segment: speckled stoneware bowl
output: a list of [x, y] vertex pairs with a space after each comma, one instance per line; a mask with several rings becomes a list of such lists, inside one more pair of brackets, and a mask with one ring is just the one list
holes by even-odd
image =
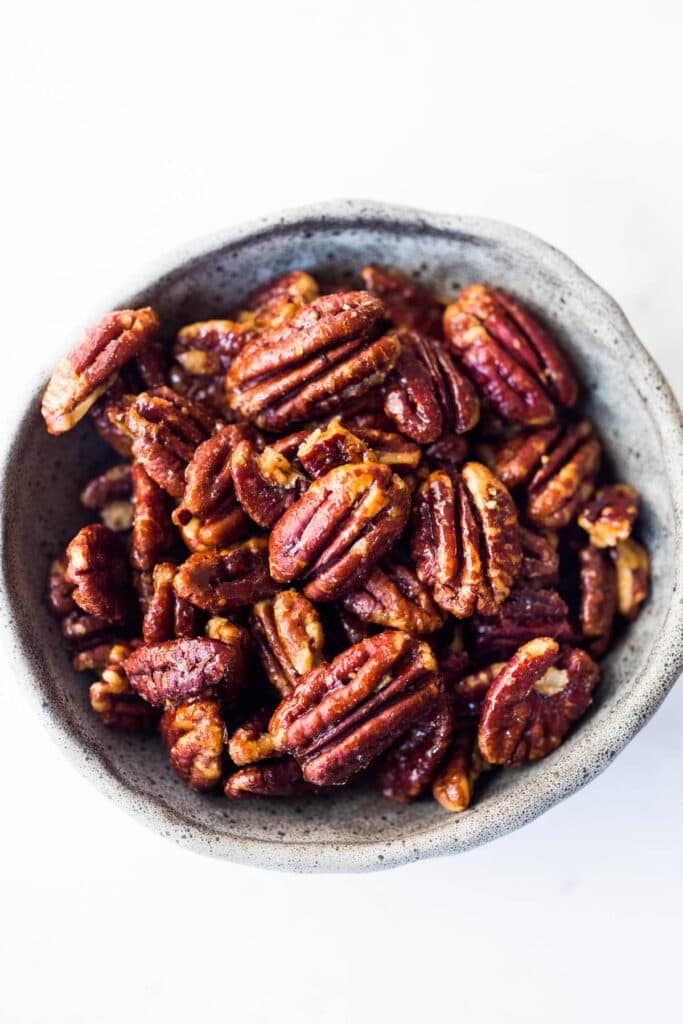
[[[297, 267], [331, 279], [353, 282], [356, 269], [369, 262], [396, 265], [447, 297], [469, 282], [484, 280], [513, 292], [552, 328], [570, 354], [582, 381], [582, 408], [598, 423], [616, 478], [634, 484], [642, 495], [641, 531], [652, 555], [653, 594], [640, 616], [608, 656], [594, 706], [571, 737], [556, 752], [534, 766], [494, 774], [481, 786], [474, 806], [461, 815], [450, 815], [429, 799], [408, 807], [393, 804], [360, 784], [316, 799], [231, 803], [218, 795], [206, 798], [190, 793], [171, 772], [161, 743], [104, 729], [88, 707], [88, 684], [72, 668], [57, 625], [47, 612], [43, 598], [48, 561], [84, 522], [77, 498], [84, 483], [112, 458], [87, 421], [58, 440], [47, 435], [39, 413], [40, 382], [14, 435], [3, 472], [3, 625], [18, 682], [34, 699], [37, 711], [78, 768], [115, 801], [162, 834], [197, 851], [245, 863], [296, 871], [369, 870], [435, 855], [463, 851], [523, 825], [584, 785], [605, 768], [655, 711], [683, 667], [682, 565], [683, 432], [680, 412], [665, 381], [616, 304], [566, 257], [524, 231], [488, 220], [430, 214], [365, 202], [335, 202], [273, 216], [223, 233], [182, 251], [146, 276], [134, 290], [116, 296], [84, 321], [91, 322], [108, 308], [153, 304], [167, 328], [194, 320], [225, 315], [257, 283]], [[55, 360], [75, 342], [84, 323], [55, 341]]]

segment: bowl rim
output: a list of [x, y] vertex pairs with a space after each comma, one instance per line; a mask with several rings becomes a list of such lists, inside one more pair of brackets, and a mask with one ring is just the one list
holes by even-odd
[[[182, 846], [242, 864], [299, 872], [372, 870], [391, 867], [423, 858], [465, 851], [523, 826], [591, 781], [615, 758], [655, 712], [683, 670], [683, 643], [673, 653], [662, 644], [638, 677], [648, 685], [626, 691], [617, 708], [602, 720], [598, 734], [590, 737], [591, 764], [585, 764], [586, 749], [571, 751], [581, 771], [563, 773], [520, 813], [519, 807], [500, 813], [493, 828], [471, 828], [466, 818], [452, 817], [449, 829], [442, 818], [405, 839], [336, 842], [272, 840], [245, 836], [217, 836], [210, 828], [185, 821], [164, 800], [134, 791], [106, 764], [95, 763], [87, 745], [43, 698], [28, 648], [17, 624], [9, 586], [6, 535], [8, 528], [6, 487], [26, 429], [32, 417], [48, 376], [42, 370], [21, 395], [21, 412], [0, 460], [0, 506], [2, 510], [0, 608], [0, 636], [14, 678], [58, 746], [79, 771], [126, 812]], [[187, 268], [213, 251], [255, 237], [281, 233], [310, 222], [350, 227], [359, 223], [413, 232], [423, 231], [489, 237], [523, 247], [535, 261], [549, 265], [566, 279], [573, 280], [606, 307], [611, 322], [628, 341], [632, 377], [649, 378], [650, 386], [640, 392], [661, 432], [665, 425], [667, 440], [663, 467], [674, 510], [673, 544], [675, 552], [674, 579], [661, 634], [681, 637], [683, 632], [683, 581], [683, 414], [662, 372], [635, 333], [619, 305], [566, 255], [526, 230], [493, 219], [453, 214], [437, 214], [414, 208], [368, 200], [352, 199], [327, 201], [280, 211], [197, 238], [154, 260], [116, 293], [132, 296]], [[103, 300], [98, 309], [122, 307], [121, 297], [108, 304]], [[624, 710], [632, 712], [628, 729], [622, 723]]]

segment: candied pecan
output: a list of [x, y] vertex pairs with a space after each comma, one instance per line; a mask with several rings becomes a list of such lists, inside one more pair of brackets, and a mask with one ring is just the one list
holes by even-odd
[[57, 617], [62, 618], [74, 610], [76, 606], [73, 596], [73, 585], [67, 580], [66, 575], [68, 563], [66, 552], [64, 552], [52, 561], [48, 574], [47, 601], [51, 612]]
[[74, 585], [73, 598], [77, 605], [88, 614], [103, 617], [110, 620], [120, 620], [126, 615], [130, 594], [130, 569], [121, 547], [119, 539], [115, 533], [101, 524], [90, 524], [81, 529], [68, 546], [65, 579]]
[[187, 783], [190, 789], [203, 792], [211, 790], [218, 784], [222, 773], [222, 757], [224, 745], [224, 727], [219, 700], [213, 696], [199, 699], [184, 700], [175, 707], [168, 707], [162, 715], [160, 729], [163, 742], [169, 750], [172, 769]]
[[369, 265], [361, 269], [360, 275], [368, 291], [382, 300], [392, 323], [398, 327], [419, 331], [429, 337], [441, 338], [443, 333], [442, 321], [445, 304], [430, 292], [414, 283], [403, 273], [393, 268], [382, 269]]
[[638, 512], [638, 499], [635, 491], [629, 486], [622, 484], [614, 484], [601, 487], [593, 498], [583, 507], [578, 516], [578, 524], [589, 533], [591, 544], [598, 548], [612, 547], [629, 538]]
[[245, 345], [255, 336], [255, 332], [247, 325], [228, 320], [218, 319], [193, 323], [185, 326], [178, 333], [174, 347], [174, 356], [185, 371], [194, 376], [202, 376], [225, 375], [232, 361]]
[[306, 434], [304, 439], [297, 450], [297, 458], [311, 478], [318, 479], [337, 466], [372, 461], [378, 461], [370, 447], [357, 436], [344, 427], [339, 418], [335, 418], [325, 426]]
[[616, 545], [612, 552], [616, 568], [618, 612], [629, 620], [635, 619], [639, 612], [641, 605], [648, 596], [649, 588], [649, 557], [645, 548], [631, 538]]
[[69, 430], [82, 418], [97, 399], [112, 383], [117, 373], [124, 364], [139, 352], [160, 326], [154, 309], [147, 307], [142, 309], [113, 311], [102, 318], [97, 325], [87, 330], [78, 345], [64, 358], [55, 371], [45, 391], [42, 402], [42, 414], [50, 433], [59, 434]]
[[144, 467], [139, 463], [135, 463], [132, 470], [133, 490], [133, 526], [131, 560], [134, 569], [140, 572], [150, 572], [163, 553], [171, 547], [173, 539], [169, 503], [166, 493], [147, 473]]
[[305, 779], [317, 785], [341, 785], [381, 754], [416, 721], [433, 711], [441, 690], [435, 659], [429, 646], [411, 635], [397, 631], [388, 631], [372, 637], [338, 655], [334, 660], [307, 673], [290, 696], [279, 705], [269, 723], [276, 749], [294, 755], [302, 766]]
[[399, 358], [386, 384], [384, 410], [402, 433], [416, 441], [425, 444], [437, 441], [446, 432], [463, 433], [475, 426], [479, 418], [479, 400], [472, 384], [462, 373], [443, 344], [404, 328], [395, 331], [401, 346]]
[[368, 624], [349, 612], [340, 605], [337, 605], [335, 609], [336, 613], [336, 624], [339, 628], [335, 630], [336, 635], [341, 631], [342, 642], [337, 646], [344, 649], [350, 645], [354, 645], [368, 638], [370, 631]]
[[447, 692], [451, 691], [454, 683], [460, 679], [468, 668], [470, 660], [468, 652], [464, 649], [464, 644], [462, 623], [456, 622], [452, 638], [445, 649], [441, 650], [438, 657], [439, 671]]
[[133, 438], [132, 454], [142, 464], [148, 474], [157, 484], [174, 497], [182, 497], [184, 489], [184, 472], [195, 453], [197, 446], [211, 435], [215, 421], [201, 406], [179, 395], [167, 386], [139, 394], [127, 408], [125, 416], [126, 428]]
[[401, 343], [392, 335], [374, 338], [383, 312], [382, 304], [364, 291], [321, 297], [301, 309], [284, 325], [267, 330], [247, 345], [233, 362], [226, 380], [229, 401], [242, 415], [265, 429], [278, 430], [296, 421], [304, 422], [333, 411], [382, 382], [398, 358]]
[[[118, 376], [114, 382], [91, 407], [89, 414], [91, 420], [101, 438], [119, 455], [127, 459], [131, 458], [132, 440], [124, 428], [124, 398], [127, 394], [126, 386]], [[131, 401], [133, 396], [127, 396]], [[115, 415], [118, 411], [122, 415]]]
[[113, 466], [91, 480], [82, 491], [80, 497], [81, 504], [86, 508], [92, 510], [100, 510], [113, 501], [130, 499], [133, 490], [132, 469], [130, 463], [122, 463]]
[[589, 648], [592, 655], [599, 656], [605, 653], [609, 645], [617, 606], [617, 578], [615, 568], [607, 554], [589, 543], [579, 552], [580, 570], [580, 622], [583, 636], [594, 639]]
[[453, 718], [449, 700], [446, 695], [442, 694], [435, 709], [422, 719], [414, 724], [383, 757], [379, 767], [377, 782], [381, 794], [400, 803], [408, 803], [417, 799], [429, 786], [450, 745], [453, 729]]
[[318, 613], [312, 604], [295, 590], [280, 592], [274, 599], [261, 601], [254, 605], [250, 619], [251, 630], [260, 660], [271, 683], [283, 697], [288, 696], [304, 674], [321, 663], [324, 640], [323, 629]]
[[124, 369], [122, 376], [126, 376], [129, 367], [134, 367], [136, 375], [139, 379], [140, 385], [130, 389], [134, 393], [147, 389], [152, 389], [164, 385], [166, 381], [168, 358], [166, 346], [158, 340], [154, 340], [147, 343], [135, 358], [132, 364], [128, 364]]
[[294, 271], [287, 274], [270, 279], [257, 287], [247, 297], [244, 304], [245, 308], [239, 311], [238, 320], [260, 331], [281, 325], [290, 319], [301, 307], [314, 301], [319, 295], [318, 283], [308, 273], [301, 271]]
[[540, 532], [520, 525], [520, 535], [522, 551], [522, 562], [517, 581], [518, 586], [542, 589], [555, 586], [559, 583], [559, 566], [558, 539], [557, 534], [551, 531]]
[[225, 422], [230, 422], [235, 418], [233, 412], [228, 403], [225, 387], [225, 372], [214, 374], [189, 374], [179, 363], [175, 362], [170, 367], [168, 373], [168, 384], [176, 393], [201, 406], [214, 417]]
[[516, 765], [526, 761], [535, 761], [551, 752], [560, 744], [575, 721], [583, 715], [592, 702], [592, 694], [599, 677], [598, 666], [585, 651], [575, 648], [561, 652], [558, 644], [549, 637], [539, 637], [521, 646], [499, 674], [486, 695], [478, 732], [479, 747], [484, 758], [492, 764]]
[[132, 647], [130, 643], [115, 640], [99, 643], [94, 646], [78, 652], [74, 656], [72, 660], [73, 667], [78, 671], [92, 671], [100, 673], [110, 665], [121, 665], [131, 651]]
[[268, 724], [273, 710], [262, 708], [253, 713], [231, 734], [228, 744], [228, 754], [235, 765], [242, 766], [276, 756], [273, 738], [268, 731]]
[[100, 615], [92, 615], [84, 613], [80, 609], [76, 608], [61, 619], [61, 632], [69, 642], [71, 648], [75, 650], [83, 650], [103, 642], [109, 642], [114, 626], [111, 620]]
[[171, 639], [195, 637], [197, 631], [196, 610], [190, 603], [178, 596], [174, 588], [173, 583], [177, 569], [173, 562], [159, 562], [153, 570], [153, 593], [149, 601], [143, 620], [143, 638], [146, 643], [156, 643]]
[[209, 687], [220, 687], [228, 696], [241, 686], [243, 671], [243, 649], [238, 639], [231, 645], [212, 639], [199, 637], [179, 639], [144, 645], [135, 650], [124, 662], [124, 667], [134, 690], [152, 705], [161, 707], [168, 702], [175, 703], [200, 694]]
[[565, 640], [571, 635], [567, 605], [555, 590], [538, 590], [515, 588], [500, 606], [495, 615], [485, 617], [474, 616], [471, 626], [477, 653], [482, 653], [486, 656], [507, 657], [524, 643], [538, 636], [544, 636]]
[[342, 606], [360, 619], [387, 628], [394, 628], [417, 634], [432, 633], [444, 624], [445, 616], [435, 604], [428, 590], [419, 580], [411, 568], [391, 558], [387, 557], [378, 564], [359, 588], [342, 598]]
[[115, 647], [110, 650], [110, 661], [101, 672], [101, 678], [90, 686], [90, 705], [104, 725], [129, 731], [151, 732], [155, 730], [159, 721], [159, 712], [143, 700], [133, 691], [122, 663], [127, 651], [127, 645], [120, 645], [120, 651]]
[[177, 593], [195, 606], [215, 614], [249, 604], [276, 593], [278, 587], [268, 572], [268, 539], [261, 537], [256, 537], [217, 551], [200, 551], [192, 555], [179, 567], [174, 583]]
[[284, 515], [275, 526], [270, 536], [270, 565], [273, 578], [286, 583], [299, 578], [307, 580], [303, 593], [312, 600], [332, 600], [352, 591], [368, 576], [373, 566], [393, 544], [405, 527], [409, 513], [409, 494], [405, 484], [386, 466], [375, 462], [339, 466], [314, 482], [309, 489]]
[[316, 792], [318, 788], [305, 780], [300, 767], [294, 759], [288, 758], [249, 766], [241, 769], [227, 778], [224, 784], [224, 795], [230, 799], [243, 799], [251, 797], [285, 797], [309, 795]]
[[268, 445], [260, 453], [255, 444], [247, 439], [238, 444], [232, 453], [230, 465], [235, 494], [242, 508], [253, 521], [265, 528], [272, 528], [285, 511], [305, 492], [309, 483], [308, 479], [294, 468], [289, 461], [274, 448]]
[[461, 435], [447, 433], [437, 441], [427, 447], [424, 453], [426, 461], [430, 469], [443, 469], [448, 471], [459, 468], [467, 461], [469, 453], [469, 444], [466, 438]]
[[451, 702], [455, 728], [460, 729], [476, 728], [480, 717], [486, 695], [491, 685], [505, 666], [506, 661], [497, 661], [478, 670], [446, 683]]
[[421, 451], [418, 445], [395, 432], [369, 427], [358, 426], [354, 428], [357, 437], [371, 449], [374, 455], [374, 461], [387, 465], [396, 473], [401, 476], [410, 473], [419, 467], [421, 456]]
[[484, 615], [492, 615], [508, 594], [521, 565], [521, 552], [517, 512], [508, 491], [483, 464], [471, 462], [464, 466], [459, 476], [438, 470], [433, 472], [419, 489], [414, 505], [413, 516], [412, 553], [419, 579], [433, 589], [435, 601], [458, 618], [469, 617], [475, 610]]
[[476, 740], [476, 733], [471, 730], [461, 730], [455, 734], [448, 758], [433, 782], [432, 793], [437, 802], [446, 810], [452, 812], [462, 812], [470, 805], [475, 782], [482, 772], [490, 767], [482, 758]]

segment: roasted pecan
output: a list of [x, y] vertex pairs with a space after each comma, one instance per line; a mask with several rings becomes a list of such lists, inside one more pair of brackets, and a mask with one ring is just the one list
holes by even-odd
[[252, 713], [231, 735], [228, 744], [228, 753], [233, 763], [239, 766], [247, 765], [270, 758], [275, 757], [274, 741], [268, 730], [268, 725], [273, 709], [260, 709]]
[[445, 434], [441, 439], [428, 446], [424, 453], [427, 464], [430, 469], [443, 469], [448, 471], [459, 468], [468, 460], [469, 452], [469, 444], [466, 438], [461, 435], [453, 434]]
[[163, 741], [170, 752], [171, 767], [187, 784], [190, 789], [205, 792], [215, 787], [221, 778], [224, 741], [224, 727], [219, 700], [213, 696], [200, 699], [185, 700], [176, 706], [167, 708], [162, 715], [160, 729]]
[[368, 576], [373, 566], [392, 545], [404, 529], [408, 518], [410, 501], [407, 486], [386, 466], [375, 462], [339, 466], [314, 482], [310, 488], [284, 515], [275, 526], [270, 536], [270, 569], [274, 579], [287, 583], [299, 578], [307, 580], [303, 593], [312, 600], [332, 600], [352, 591]]
[[133, 524], [131, 562], [137, 572], [150, 572], [164, 552], [168, 551], [173, 541], [169, 502], [166, 493], [148, 474], [140, 463], [135, 463], [132, 470], [133, 490]]
[[486, 695], [478, 732], [479, 747], [485, 759], [493, 764], [516, 765], [526, 761], [535, 761], [551, 752], [560, 744], [575, 721], [583, 715], [592, 702], [592, 694], [599, 677], [598, 666], [585, 651], [575, 648], [561, 652], [558, 644], [549, 637], [539, 637], [522, 646], [499, 674]]
[[453, 719], [450, 704], [446, 694], [442, 693], [435, 709], [422, 719], [414, 724], [396, 744], [387, 751], [380, 764], [377, 779], [380, 792], [385, 796], [398, 802], [407, 803], [414, 801], [425, 791], [432, 781], [450, 745], [453, 729]]
[[270, 279], [260, 285], [247, 296], [242, 310], [238, 314], [239, 321], [259, 331], [284, 324], [303, 306], [312, 302], [319, 296], [317, 281], [307, 273], [302, 271], [294, 271], [284, 275]]
[[238, 501], [249, 517], [260, 526], [268, 529], [273, 527], [277, 521], [308, 487], [309, 480], [294, 468], [290, 462], [269, 445], [259, 452], [255, 444], [246, 440], [238, 444], [232, 453], [230, 464], [234, 489]]
[[183, 396], [194, 403], [201, 405], [215, 418], [225, 422], [230, 422], [236, 417], [228, 403], [225, 387], [225, 373], [222, 371], [216, 374], [204, 375], [191, 374], [175, 361], [168, 370], [168, 385], [179, 395]]
[[108, 314], [95, 326], [87, 330], [78, 345], [64, 358], [55, 371], [45, 391], [42, 402], [42, 414], [50, 433], [59, 434], [69, 430], [82, 418], [97, 399], [113, 382], [117, 373], [124, 364], [139, 352], [160, 326], [154, 309], [148, 307], [137, 310], [119, 310]]
[[472, 729], [477, 727], [481, 714], [486, 695], [491, 685], [505, 666], [506, 661], [497, 661], [478, 670], [446, 683], [448, 694], [451, 700], [454, 724], [455, 729]]
[[168, 703], [175, 703], [200, 694], [209, 687], [219, 687], [228, 697], [240, 688], [242, 682], [244, 662], [242, 643], [237, 640], [231, 645], [212, 639], [199, 637], [179, 639], [144, 645], [133, 652], [124, 663], [124, 667], [134, 690], [152, 705], [161, 707]]
[[466, 810], [471, 801], [474, 785], [481, 772], [489, 767], [480, 754], [474, 730], [461, 730], [455, 734], [447, 760], [434, 780], [432, 787], [433, 796], [444, 809], [451, 812], [460, 812]]
[[[338, 604], [333, 607], [335, 615], [333, 633], [333, 649], [336, 651], [344, 649], [350, 645], [355, 645], [368, 638], [372, 634], [369, 625], [361, 620]], [[334, 645], [335, 638], [339, 641]]]
[[63, 635], [67, 639], [72, 650], [81, 651], [92, 647], [101, 643], [110, 642], [114, 639], [117, 631], [111, 620], [100, 615], [90, 615], [76, 608], [62, 618], [60, 626]]
[[47, 599], [50, 610], [57, 617], [62, 618], [74, 610], [76, 606], [73, 596], [73, 584], [68, 581], [66, 577], [68, 562], [66, 552], [52, 560], [48, 574]]
[[230, 799], [243, 799], [251, 797], [286, 797], [310, 795], [318, 788], [305, 780], [300, 767], [294, 759], [288, 757], [276, 761], [253, 765], [241, 769], [227, 778], [224, 784], [224, 795]]
[[306, 672], [321, 664], [324, 638], [320, 617], [312, 604], [295, 590], [288, 590], [280, 593], [272, 600], [261, 601], [254, 605], [250, 620], [251, 632], [256, 644], [259, 657], [271, 683], [283, 697], [288, 696]]
[[268, 330], [247, 345], [233, 362], [226, 380], [230, 404], [246, 418], [269, 430], [279, 430], [296, 421], [304, 422], [334, 411], [384, 380], [398, 358], [400, 344], [396, 336], [375, 337], [383, 310], [382, 304], [364, 291], [322, 297], [302, 308], [286, 324]]
[[374, 460], [390, 467], [392, 471], [403, 477], [416, 471], [420, 465], [421, 453], [420, 446], [391, 430], [383, 430], [373, 427], [357, 425], [354, 429], [356, 436], [370, 448], [374, 455]]
[[580, 619], [582, 635], [593, 640], [588, 650], [595, 656], [600, 656], [605, 653], [609, 645], [617, 606], [617, 580], [616, 571], [608, 555], [591, 544], [587, 544], [579, 553], [580, 567]]
[[428, 590], [419, 580], [411, 568], [387, 556], [382, 562], [377, 565], [359, 588], [342, 598], [342, 605], [360, 619], [387, 628], [394, 628], [417, 634], [432, 633], [444, 624], [445, 616], [433, 601]]
[[127, 651], [126, 644], [110, 649], [110, 660], [101, 673], [101, 678], [90, 686], [90, 705], [104, 725], [129, 731], [153, 732], [159, 723], [159, 712], [143, 700], [133, 691], [122, 663]]
[[179, 568], [175, 578], [175, 587], [178, 594], [197, 607], [216, 614], [252, 603], [275, 593], [278, 587], [270, 575], [268, 565], [268, 538], [256, 537], [217, 551], [200, 551], [190, 556]]
[[443, 344], [404, 328], [395, 331], [402, 347], [397, 363], [386, 383], [384, 410], [402, 433], [420, 443], [426, 444], [437, 441], [445, 432], [462, 433], [475, 426], [479, 418], [479, 400], [472, 384], [462, 373]]
[[639, 612], [642, 604], [649, 594], [649, 557], [645, 548], [630, 537], [629, 539], [617, 544], [613, 550], [617, 579], [617, 594], [618, 610], [620, 614], [629, 620], [635, 619]]
[[419, 331], [429, 337], [441, 339], [443, 332], [442, 321], [445, 304], [430, 292], [414, 283], [406, 275], [395, 269], [382, 269], [368, 265], [361, 270], [360, 274], [368, 291], [383, 301], [389, 318], [396, 327]]
[[[132, 439], [125, 429], [124, 396], [128, 395], [127, 389], [119, 374], [112, 384], [91, 407], [89, 414], [91, 420], [101, 438], [118, 454], [127, 460], [131, 457]], [[118, 416], [114, 415], [114, 410], [121, 410], [122, 415]]]
[[76, 653], [72, 659], [73, 667], [78, 671], [92, 671], [100, 673], [110, 665], [122, 665], [132, 650], [132, 645], [127, 642], [117, 640], [103, 642]]
[[305, 779], [317, 785], [335, 785], [344, 783], [383, 752], [416, 721], [433, 712], [441, 690], [435, 659], [429, 646], [406, 633], [388, 631], [370, 638], [340, 654], [333, 662], [314, 669], [303, 678], [293, 693], [281, 703], [271, 719], [270, 728], [277, 750], [294, 754], [302, 766]]
[[638, 513], [638, 499], [635, 491], [629, 486], [622, 484], [614, 484], [601, 487], [593, 498], [583, 507], [578, 516], [578, 524], [589, 533], [591, 544], [599, 548], [613, 547], [629, 538]]
[[520, 535], [522, 550], [522, 562], [517, 581], [518, 586], [536, 589], [542, 589], [556, 586], [559, 581], [559, 568], [560, 560], [558, 550], [558, 535], [552, 531], [539, 531], [520, 526]]
[[149, 601], [143, 620], [143, 638], [146, 643], [158, 643], [166, 640], [193, 637], [197, 634], [196, 610], [190, 603], [178, 596], [174, 588], [173, 583], [177, 569], [173, 562], [160, 562], [155, 567], [153, 573], [153, 594]]
[[124, 618], [130, 601], [130, 568], [122, 550], [119, 539], [116, 534], [101, 524], [90, 524], [81, 529], [68, 546], [65, 579], [74, 586], [73, 597], [77, 605], [90, 615], [100, 616], [113, 621]]
[[87, 509], [100, 511], [113, 502], [120, 501], [126, 501], [131, 498], [133, 489], [132, 468], [129, 463], [123, 463], [113, 466], [91, 480], [82, 491], [80, 496], [81, 504]]
[[523, 644], [536, 637], [543, 636], [565, 640], [571, 636], [567, 605], [555, 590], [536, 590], [515, 588], [501, 605], [495, 615], [486, 617], [474, 616], [471, 627], [477, 653], [489, 657], [507, 657]]
[[182, 328], [178, 333], [174, 347], [174, 356], [185, 371], [194, 376], [202, 376], [225, 375], [233, 359], [255, 335], [255, 331], [248, 325], [228, 320], [210, 320], [190, 324]]
[[318, 479], [337, 466], [365, 462], [378, 461], [370, 447], [362, 440], [344, 427], [339, 418], [334, 418], [327, 426], [318, 428], [310, 433], [306, 432], [305, 437], [297, 450], [297, 458], [311, 478]]
[[213, 431], [215, 420], [201, 406], [178, 394], [168, 387], [162, 387], [139, 394], [127, 408], [124, 425], [133, 438], [132, 454], [142, 464], [148, 474], [157, 484], [174, 497], [183, 496], [185, 468], [192, 458], [198, 445], [209, 437]]
[[459, 476], [438, 470], [432, 473], [420, 488], [415, 499], [413, 515], [412, 553], [419, 579], [432, 588], [436, 602], [459, 618], [469, 617], [475, 610], [484, 615], [493, 615], [508, 594], [521, 565], [521, 550], [517, 512], [508, 491], [483, 464], [471, 462], [464, 466]]

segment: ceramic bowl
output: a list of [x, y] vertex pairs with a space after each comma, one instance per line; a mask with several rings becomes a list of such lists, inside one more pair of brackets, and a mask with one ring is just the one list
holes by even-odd
[[[496, 773], [483, 784], [473, 807], [461, 815], [450, 815], [429, 799], [410, 806], [393, 805], [362, 784], [314, 800], [229, 802], [221, 796], [202, 798], [188, 791], [170, 771], [161, 743], [105, 729], [90, 711], [85, 679], [73, 671], [57, 625], [45, 609], [44, 590], [48, 560], [84, 523], [77, 497], [84, 483], [108, 464], [112, 457], [87, 421], [59, 439], [46, 434], [39, 413], [40, 382], [10, 443], [3, 474], [3, 626], [19, 685], [34, 698], [36, 710], [76, 767], [122, 807], [165, 836], [199, 852], [265, 867], [300, 871], [371, 870], [430, 856], [461, 852], [520, 827], [584, 785], [604, 769], [653, 714], [683, 668], [683, 611], [682, 607], [683, 435], [681, 414], [667, 384], [614, 301], [560, 252], [522, 230], [488, 220], [433, 214], [357, 201], [329, 203], [278, 215], [226, 231], [185, 250], [153, 269], [131, 293], [114, 296], [111, 308], [153, 304], [167, 327], [226, 314], [256, 283], [295, 268], [309, 269], [329, 280], [353, 282], [355, 271], [366, 263], [393, 264], [442, 294], [451, 297], [466, 283], [482, 280], [511, 291], [550, 326], [571, 356], [582, 383], [581, 409], [597, 422], [616, 479], [635, 484], [642, 498], [641, 533], [652, 554], [653, 593], [642, 613], [607, 657], [594, 705], [575, 732], [555, 753], [533, 766]], [[68, 349], [81, 331], [54, 339], [55, 357]]]

